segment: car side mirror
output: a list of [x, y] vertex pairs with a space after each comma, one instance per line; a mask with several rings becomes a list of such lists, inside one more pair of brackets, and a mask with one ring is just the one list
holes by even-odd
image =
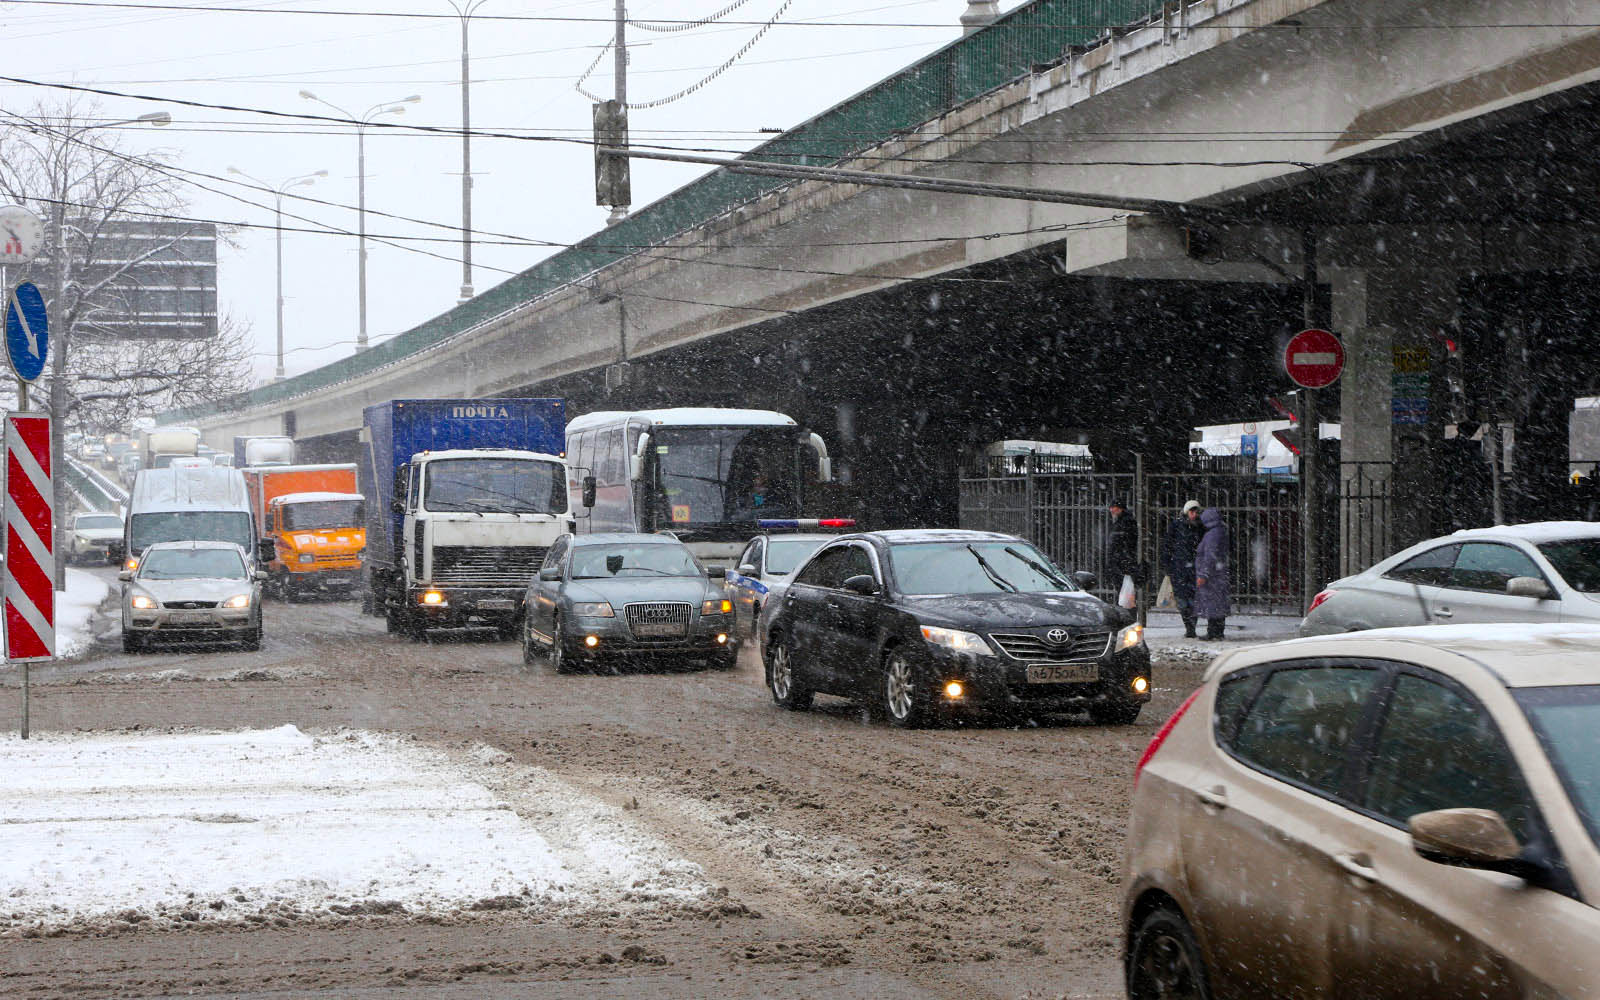
[[1506, 593], [1511, 596], [1525, 597], [1543, 600], [1554, 596], [1550, 587], [1545, 581], [1537, 577], [1522, 576], [1509, 579], [1506, 585]]
[[561, 577], [561, 569], [559, 565], [541, 567], [538, 576], [539, 580], [547, 582], [559, 581]]
[[259, 569], [254, 571], [253, 577], [256, 582], [263, 582], [267, 581], [269, 577], [267, 572]]
[[1088, 571], [1080, 570], [1071, 574], [1073, 580], [1084, 590], [1089, 590], [1093, 588], [1099, 580], [1094, 573]]
[[133, 572], [128, 570], [123, 570], [118, 573], [118, 580], [122, 582], [130, 582], [133, 578]]
[[737, 573], [744, 575], [751, 575], [757, 573], [757, 567], [751, 563], [743, 563], [737, 567]]
[[860, 574], [846, 579], [842, 585], [843, 589], [852, 593], [864, 596], [873, 596], [879, 593], [879, 588], [873, 577], [867, 574]]
[[1503, 817], [1494, 810], [1471, 808], [1452, 808], [1413, 815], [1407, 822], [1414, 850], [1426, 860], [1450, 866], [1482, 869], [1526, 877], [1536, 868], [1522, 858], [1522, 848]]
[[581, 505], [587, 508], [591, 508], [595, 506], [597, 498], [597, 481], [593, 475], [583, 477], [581, 487]]

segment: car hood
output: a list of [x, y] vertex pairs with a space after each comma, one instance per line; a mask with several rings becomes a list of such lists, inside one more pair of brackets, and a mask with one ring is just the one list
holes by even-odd
[[1058, 593], [1005, 593], [911, 597], [905, 598], [904, 607], [921, 621], [965, 629], [1001, 626], [1026, 628], [1062, 625], [1122, 625], [1132, 621], [1132, 616], [1087, 593], [1062, 592]]
[[123, 532], [118, 529], [92, 528], [73, 529], [73, 534], [82, 539], [90, 541], [116, 541], [122, 538]]
[[132, 586], [147, 593], [164, 604], [177, 601], [221, 601], [238, 594], [248, 592], [252, 589], [252, 582], [247, 580], [203, 578], [178, 580], [146, 580], [140, 579], [133, 581]]
[[601, 580], [575, 580], [568, 583], [565, 594], [574, 602], [589, 602], [606, 601], [619, 609], [625, 604], [645, 602], [676, 602], [698, 604], [709, 598], [720, 596], [720, 590], [714, 591], [707, 579], [692, 577], [620, 577]]

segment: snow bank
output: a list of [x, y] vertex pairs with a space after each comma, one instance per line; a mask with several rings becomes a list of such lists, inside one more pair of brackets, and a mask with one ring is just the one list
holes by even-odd
[[95, 638], [89, 628], [94, 611], [110, 595], [110, 587], [105, 581], [87, 572], [69, 567], [66, 571], [66, 590], [56, 592], [57, 658], [66, 658], [76, 656], [88, 650]]
[[665, 848], [607, 807], [556, 781], [525, 791], [539, 798], [539, 829], [479, 780], [507, 762], [491, 753], [454, 760], [439, 751], [391, 736], [355, 731], [317, 739], [286, 725], [274, 730], [190, 735], [47, 735], [26, 742], [8, 735], [0, 745], [0, 931], [88, 923], [128, 913], [187, 920], [244, 919], [264, 913], [301, 917], [356, 912], [443, 913], [468, 909], [614, 905], [653, 885], [683, 898], [709, 892], [697, 866], [672, 858]]

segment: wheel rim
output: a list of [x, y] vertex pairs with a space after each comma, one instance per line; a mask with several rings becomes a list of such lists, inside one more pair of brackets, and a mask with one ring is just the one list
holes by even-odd
[[790, 696], [793, 684], [792, 669], [786, 649], [781, 645], [774, 648], [772, 653], [771, 672], [771, 685], [774, 696], [780, 700], [785, 700]]
[[564, 653], [559, 620], [552, 623], [552, 645], [550, 659], [553, 666], [558, 670], [564, 665]]
[[900, 655], [892, 655], [886, 665], [886, 679], [885, 683], [886, 705], [892, 716], [897, 719], [904, 719], [911, 713], [914, 684], [909, 663]]
[[1140, 957], [1136, 970], [1133, 996], [1178, 1000], [1202, 997], [1198, 974], [1188, 950], [1173, 934], [1164, 932], [1152, 938]]

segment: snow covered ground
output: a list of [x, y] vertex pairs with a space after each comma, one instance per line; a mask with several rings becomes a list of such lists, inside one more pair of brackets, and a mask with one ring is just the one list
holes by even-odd
[[466, 910], [540, 908], [569, 911], [605, 906], [689, 905], [716, 897], [697, 866], [678, 859], [620, 811], [576, 791], [536, 768], [510, 765], [506, 755], [487, 746], [455, 756], [405, 738], [354, 730], [317, 738], [286, 725], [273, 730], [177, 735], [42, 735], [26, 742], [7, 735], [0, 744], [0, 935], [106, 922], [316, 919], [351, 914], [442, 914]]
[[110, 595], [110, 586], [106, 581], [85, 571], [68, 567], [66, 571], [66, 591], [56, 593], [57, 658], [68, 658], [85, 653], [95, 640], [90, 625], [94, 610]]

